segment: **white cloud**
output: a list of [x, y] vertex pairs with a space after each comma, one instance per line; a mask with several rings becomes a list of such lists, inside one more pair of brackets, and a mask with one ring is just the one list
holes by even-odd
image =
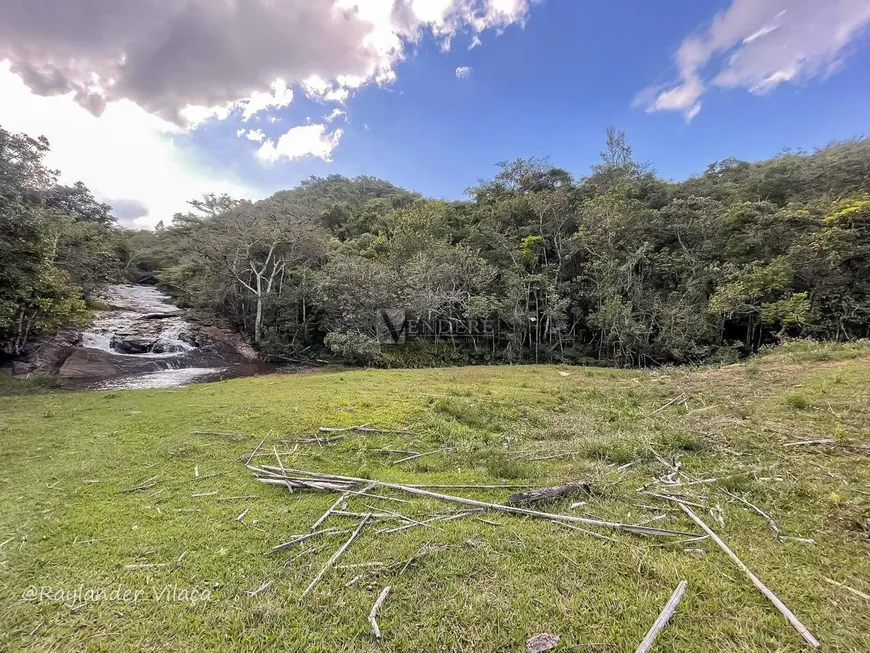
[[[534, 0], [182, 0], [0, 0], [0, 123], [7, 129], [45, 135], [52, 141], [51, 165], [62, 170], [65, 180], [81, 180], [103, 197], [148, 207], [148, 217], [136, 218], [139, 225], [151, 225], [186, 207], [186, 201], [209, 191], [251, 197], [254, 191], [211, 169], [207, 162], [177, 144], [206, 121], [259, 118], [275, 123], [274, 111], [293, 103], [293, 87], [321, 101], [343, 104], [357, 90], [369, 84], [387, 84], [396, 79], [396, 67], [408, 54], [408, 46], [430, 32], [442, 44], [461, 37], [479, 45], [481, 32], [525, 24]], [[335, 111], [319, 123], [295, 127], [274, 142], [257, 130], [239, 129], [236, 134], [262, 144], [257, 155], [264, 161], [292, 160], [311, 155], [329, 160], [342, 135], [342, 129], [328, 130], [326, 125], [340, 116]]]
[[458, 79], [465, 79], [469, 77], [472, 72], [472, 67], [467, 66], [456, 67], [455, 74]]
[[417, 41], [427, 29], [444, 45], [458, 35], [474, 37], [484, 31], [524, 23], [535, 0], [219, 0], [69, 0], [5, 1], [0, 3], [0, 59], [10, 59], [13, 69], [35, 93], [47, 96], [72, 92], [78, 102], [99, 116], [107, 102], [128, 99], [169, 121], [181, 123], [191, 115], [201, 120], [210, 115], [187, 107], [219, 108], [216, 117], [241, 104], [246, 119], [267, 107], [288, 105], [293, 96], [288, 87], [317, 75], [327, 86], [320, 92], [337, 102], [365, 84], [390, 82], [395, 76], [395, 65], [405, 57], [405, 43]]
[[323, 118], [326, 123], [330, 123], [334, 120], [343, 117], [346, 119], [347, 113], [339, 108], [335, 108], [332, 112]]
[[[682, 111], [688, 121], [694, 118], [701, 109], [701, 97], [712, 87], [727, 89], [742, 88], [756, 94], [769, 93], [783, 83], [802, 83], [817, 77], [827, 75], [841, 63], [846, 48], [870, 22], [870, 2], [865, 0], [733, 0], [730, 8], [715, 17], [710, 27], [703, 33], [686, 37], [675, 56], [681, 82], [668, 88], [650, 88], [638, 95], [635, 104], [646, 105], [648, 111]], [[709, 78], [706, 72], [712, 66], [718, 67]]]
[[293, 97], [293, 91], [289, 88], [284, 80], [279, 78], [274, 81], [271, 86], [272, 92], [254, 92], [249, 99], [243, 101], [243, 120], [247, 121], [256, 115], [264, 111], [271, 109], [278, 109], [286, 107], [292, 103]]
[[259, 130], [251, 130], [246, 133], [245, 136], [249, 141], [260, 143], [266, 139], [266, 135], [263, 131], [258, 129]]
[[331, 160], [331, 153], [337, 146], [343, 133], [343, 129], [337, 129], [328, 134], [324, 124], [310, 124], [292, 128], [278, 139], [277, 143], [270, 139], [263, 143], [257, 154], [262, 161], [274, 163], [285, 159], [289, 161], [305, 158], [310, 156], [320, 158], [326, 161]]
[[0, 62], [0, 124], [8, 131], [47, 136], [52, 146], [46, 164], [60, 171], [62, 183], [70, 184], [82, 180], [100, 199], [147, 206], [147, 216], [136, 218], [135, 225], [141, 228], [151, 227], [161, 220], [169, 222], [174, 213], [187, 210], [187, 201], [209, 192], [228, 193], [236, 197], [253, 198], [258, 193], [233, 179], [210, 171], [207, 165], [179, 146], [175, 139], [184, 134], [177, 126], [154, 116], [127, 100], [109, 103], [99, 119], [75, 101], [73, 93], [44, 97], [33, 94], [16, 75], [11, 73], [8, 63]]

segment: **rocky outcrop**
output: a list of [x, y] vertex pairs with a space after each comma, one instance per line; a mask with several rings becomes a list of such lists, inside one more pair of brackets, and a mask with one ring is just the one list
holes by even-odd
[[112, 349], [119, 353], [132, 355], [150, 353], [166, 353], [152, 350], [158, 343], [163, 330], [163, 323], [159, 320], [142, 318], [132, 323], [126, 328], [116, 331], [112, 337], [110, 343]]
[[259, 361], [259, 357], [256, 351], [245, 340], [240, 334], [229, 329], [215, 326], [197, 325], [192, 328], [188, 335], [192, 344], [207, 353], [216, 355], [230, 362], [250, 363]]
[[108, 379], [129, 374], [150, 372], [161, 369], [160, 362], [156, 360], [130, 358], [117, 355], [97, 349], [77, 348], [68, 357], [58, 371], [58, 376], [65, 379]]
[[81, 342], [81, 335], [78, 331], [66, 329], [60, 331], [54, 335], [37, 342], [36, 346], [22, 359], [13, 363], [12, 371], [14, 376], [48, 376], [57, 374], [58, 370]]

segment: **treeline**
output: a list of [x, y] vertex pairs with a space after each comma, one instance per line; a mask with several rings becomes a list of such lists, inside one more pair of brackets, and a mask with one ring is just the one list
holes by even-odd
[[[186, 305], [229, 319], [269, 355], [297, 358], [326, 347], [341, 358], [365, 364], [416, 365], [456, 362], [568, 361], [632, 366], [731, 359], [788, 336], [846, 340], [870, 336], [870, 139], [840, 143], [812, 153], [786, 153], [758, 164], [731, 159], [713, 164], [701, 175], [677, 184], [664, 180], [648, 165], [636, 162], [623, 134], [610, 130], [601, 161], [582, 179], [537, 158], [499, 164], [498, 174], [468, 190], [470, 201], [434, 201], [375, 178], [315, 177], [259, 203], [238, 202], [226, 197], [206, 197], [164, 229], [137, 236], [142, 240], [135, 262], [144, 277], [155, 277]], [[502, 326], [497, 336], [385, 347], [376, 336], [378, 310], [398, 307], [430, 320], [497, 318]]]
[[0, 355], [17, 356], [23, 354], [38, 335], [52, 332], [62, 326], [88, 324], [91, 314], [87, 300], [102, 284], [123, 279], [122, 253], [125, 237], [111, 214], [111, 207], [96, 200], [84, 185], [65, 186], [58, 184], [56, 172], [45, 167], [44, 158], [49, 150], [48, 141], [10, 133], [0, 128]]
[[[306, 358], [327, 350], [347, 361], [377, 365], [421, 365], [482, 362], [557, 361], [635, 366], [733, 359], [786, 337], [849, 340], [870, 336], [870, 139], [839, 143], [811, 153], [787, 152], [759, 164], [731, 159], [712, 164], [703, 174], [675, 184], [659, 177], [650, 165], [636, 162], [623, 134], [610, 130], [600, 162], [583, 178], [534, 158], [499, 164], [498, 175], [469, 189], [467, 201], [431, 200], [373, 177], [315, 177], [257, 204], [214, 195], [191, 203], [191, 210], [153, 232], [125, 232], [113, 251], [119, 272], [136, 281], [161, 284], [183, 305], [231, 324], [248, 335], [264, 354], [280, 360]], [[435, 320], [499, 320], [498, 335], [384, 346], [377, 338], [378, 310], [399, 307], [412, 315]], [[39, 256], [84, 288], [86, 282], [49, 248]], [[40, 195], [40, 214], [53, 215], [44, 189], [53, 187], [48, 179]], [[74, 224], [104, 225], [72, 210]]]

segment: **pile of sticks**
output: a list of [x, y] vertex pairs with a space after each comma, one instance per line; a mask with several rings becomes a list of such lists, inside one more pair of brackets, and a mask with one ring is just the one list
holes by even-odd
[[[665, 487], [712, 486], [739, 501], [766, 519], [778, 538], [782, 537], [774, 520], [758, 507], [715, 485], [717, 479], [696, 479], [683, 472], [678, 462], [673, 464], [651, 450], [660, 463], [668, 468], [669, 474], [638, 490], [645, 494], [674, 503], [702, 530], [702, 534], [675, 531], [644, 525], [658, 519], [654, 518], [640, 524], [627, 524], [580, 516], [540, 511], [529, 506], [536, 502], [567, 498], [574, 494], [592, 495], [592, 487], [584, 482], [514, 494], [507, 503], [493, 503], [433, 490], [458, 489], [493, 490], [525, 488], [517, 485], [474, 485], [432, 486], [396, 483], [285, 467], [278, 457], [278, 466], [250, 464], [261, 444], [247, 460], [247, 466], [261, 483], [286, 487], [291, 493], [297, 490], [339, 493], [339, 497], [311, 527], [311, 532], [296, 536], [266, 552], [270, 554], [284, 550], [314, 537], [351, 533], [305, 589], [299, 599], [304, 599], [350, 547], [371, 521], [381, 519], [402, 521], [400, 526], [377, 530], [379, 535], [422, 526], [433, 527], [433, 522], [456, 519], [489, 511], [547, 520], [604, 539], [613, 539], [599, 533], [582, 529], [579, 525], [658, 538], [688, 538], [691, 542], [710, 538], [718, 546], [790, 623], [810, 646], [818, 647], [819, 643], [813, 635], [785, 605], [736, 555], [707, 524], [694, 513], [688, 506], [707, 507], [684, 499], [686, 495], [674, 495], [647, 491], [647, 487], [658, 484]], [[353, 495], [377, 500], [404, 503], [408, 500], [383, 494], [384, 490], [461, 505], [463, 509], [455, 513], [439, 514], [423, 519], [369, 506], [366, 513], [349, 513], [343, 505]], [[651, 647], [656, 636], [671, 617], [687, 586], [683, 581], [637, 651], [646, 651]], [[353, 531], [321, 527], [331, 515], [360, 519]], [[373, 607], [369, 619], [377, 639], [382, 636], [375, 617], [392, 588], [386, 586]], [[368, 425], [354, 429], [369, 430]], [[359, 576], [347, 584], [354, 584]]]

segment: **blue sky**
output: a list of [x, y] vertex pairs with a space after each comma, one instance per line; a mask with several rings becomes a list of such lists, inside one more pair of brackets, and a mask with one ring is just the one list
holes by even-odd
[[[70, 178], [82, 178], [106, 199], [139, 202], [145, 215], [131, 215], [129, 223], [148, 227], [180, 208], [181, 198], [216, 191], [257, 198], [294, 185], [309, 175], [374, 175], [431, 196], [456, 199], [479, 178], [493, 176], [498, 160], [548, 155], [553, 163], [582, 176], [597, 159], [608, 125], [626, 131], [638, 159], [653, 162], [662, 176], [678, 180], [703, 171], [709, 163], [731, 156], [752, 160], [771, 156], [786, 147], [806, 149], [866, 133], [870, 111], [870, 4], [864, 0], [735, 0], [623, 0], [619, 2], [554, 0], [406, 0], [406, 17], [399, 20], [390, 0], [355, 0], [362, 31], [351, 32], [328, 16], [304, 30], [322, 29], [340, 57], [303, 44], [279, 60], [252, 47], [235, 51], [232, 39], [219, 52], [183, 52], [199, 77], [161, 86], [92, 82], [85, 93], [77, 80], [123, 74], [97, 59], [90, 69], [59, 69], [70, 83], [65, 105], [38, 85], [58, 68], [52, 54], [58, 37], [46, 33], [44, 57], [25, 61], [47, 74], [14, 77], [22, 63], [13, 56], [0, 69], [0, 91], [5, 83], [20, 99], [19, 111], [0, 109], [0, 125], [45, 132], [59, 144], [58, 167]], [[275, 37], [291, 39], [299, 17], [293, 10], [311, 0], [279, 0], [286, 12], [266, 17], [278, 26]], [[84, 158], [68, 132], [87, 132], [99, 155]], [[286, 97], [268, 87], [277, 70], [286, 83]], [[226, 16], [228, 34], [238, 29], [238, 13]], [[201, 113], [185, 124], [180, 118], [193, 105]], [[124, 54], [127, 41], [121, 33], [115, 46]], [[203, 0], [181, 0], [205, 12]], [[127, 143], [121, 154], [111, 149], [119, 139]], [[92, 110], [93, 100], [107, 105], [101, 114]], [[208, 65], [221, 58], [225, 70]], [[136, 175], [156, 177], [128, 183]], [[116, 168], [129, 164], [126, 176]]]
[[[649, 113], [632, 103], [643, 87], [673, 78], [673, 57], [685, 35], [705, 29], [717, 12], [726, 10], [731, 3], [676, 0], [597, 3], [552, 0], [532, 9], [525, 26], [511, 25], [500, 35], [485, 35], [482, 45], [469, 51], [470, 35], [455, 37], [448, 53], [432, 35], [426, 35], [396, 70], [397, 81], [384, 87], [367, 86], [344, 103], [349, 122], [330, 162], [312, 158], [264, 167], [248, 157], [251, 143], [238, 141], [232, 129], [199, 130], [194, 143], [203, 150], [238, 158], [238, 172], [268, 190], [294, 184], [309, 175], [374, 175], [435, 197], [458, 198], [479, 178], [494, 175], [496, 161], [529, 156], [549, 156], [554, 163], [582, 176], [598, 158], [608, 125], [626, 131], [639, 159], [653, 161], [661, 175], [675, 180], [702, 172], [709, 163], [731, 156], [752, 160], [769, 157], [786, 147], [810, 149], [834, 140], [858, 136], [867, 131], [870, 112], [870, 50], [866, 34], [855, 41], [846, 66], [826, 79], [814, 79], [797, 85], [785, 84], [762, 96], [740, 89], [712, 92], [700, 113], [689, 123], [680, 113]], [[281, 123], [259, 122], [269, 136], [279, 136], [284, 124], [297, 124], [326, 115], [333, 105], [302, 98], [280, 113]], [[462, 65], [473, 69], [466, 79], [458, 79], [454, 71]]]

